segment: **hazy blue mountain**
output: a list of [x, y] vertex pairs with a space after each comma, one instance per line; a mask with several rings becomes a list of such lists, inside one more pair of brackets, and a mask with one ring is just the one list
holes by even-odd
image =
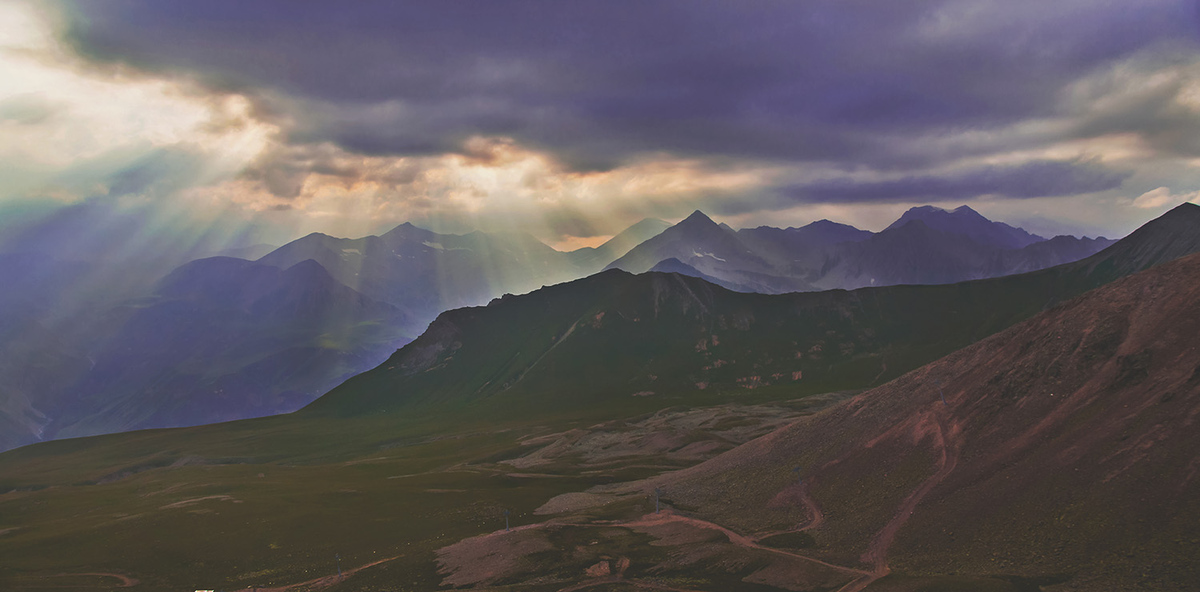
[[1095, 238], [1060, 235], [1047, 240], [1030, 244], [1020, 249], [1003, 251], [1000, 258], [999, 269], [1006, 273], [1021, 273], [1053, 266], [1087, 257], [1113, 244], [1118, 241], [1101, 237]]
[[613, 261], [623, 256], [636, 246], [656, 236], [673, 225], [655, 218], [647, 218], [636, 223], [599, 246], [594, 248], [588, 247], [575, 250], [570, 252], [572, 259], [581, 269], [586, 270], [588, 274], [598, 271]]
[[338, 281], [379, 301], [389, 303], [405, 311], [412, 322], [411, 328], [418, 332], [443, 309], [482, 304], [503, 293], [522, 293], [539, 287], [579, 277], [582, 273], [569, 254], [554, 250], [528, 234], [474, 232], [462, 235], [440, 234], [405, 223], [382, 235], [351, 239], [337, 238], [322, 234], [312, 234], [285, 245], [258, 260], [259, 263], [285, 268], [308, 259], [316, 260]]
[[63, 262], [46, 255], [26, 253], [0, 255], [0, 273], [4, 286], [0, 291], [0, 450], [39, 440], [49, 419], [46, 414], [51, 397], [67, 388], [90, 368], [88, 353], [100, 341], [121, 325], [121, 315], [113, 313], [103, 301], [93, 301], [86, 288], [95, 284], [95, 265], [84, 262]]
[[159, 284], [153, 296], [131, 304], [127, 322], [93, 355], [94, 367], [46, 411], [52, 418], [45, 435], [53, 437], [74, 436], [152, 427], [184, 426], [294, 411], [346, 378], [379, 362], [409, 339], [403, 329], [406, 319], [400, 311], [341, 284], [314, 260], [306, 260], [284, 269], [238, 259], [218, 257], [194, 261], [175, 270]]

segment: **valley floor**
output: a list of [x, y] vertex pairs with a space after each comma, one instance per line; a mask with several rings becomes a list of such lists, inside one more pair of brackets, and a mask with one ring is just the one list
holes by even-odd
[[[728, 590], [959, 590], [1034, 591], [1038, 585], [1006, 577], [930, 579], [888, 575], [886, 553], [890, 537], [930, 485], [916, 489], [872, 547], [877, 553], [865, 561], [831, 556], [809, 534], [823, 525], [823, 513], [800, 478], [762, 511], [791, 526], [758, 532], [736, 532], [673, 500], [671, 490], [661, 491], [661, 509], [656, 513], [652, 479], [694, 465], [848, 396], [834, 393], [787, 402], [663, 410], [630, 419], [559, 425], [462, 426], [456, 431], [433, 427], [382, 436], [372, 424], [345, 425], [303, 444], [267, 436], [249, 443], [238, 426], [201, 429], [187, 456], [160, 453], [115, 473], [90, 475], [30, 458], [0, 501], [0, 585], [13, 591], [90, 590], [240, 590], [313, 592], [319, 590], [435, 590], [449, 587], [520, 592], [591, 590], [723, 591]], [[157, 432], [112, 437], [149, 449]], [[252, 457], [221, 457], [222, 444], [257, 453]], [[83, 449], [69, 459], [106, 464]], [[372, 436], [345, 443], [347, 427]], [[503, 529], [506, 509], [512, 529]]]

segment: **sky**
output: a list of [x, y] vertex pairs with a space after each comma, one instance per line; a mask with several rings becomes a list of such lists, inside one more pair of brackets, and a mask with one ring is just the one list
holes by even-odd
[[598, 243], [646, 216], [678, 221], [697, 208], [734, 227], [797, 226], [824, 218], [879, 231], [912, 205], [971, 206], [985, 215], [1040, 233], [1119, 237], [1183, 201], [1200, 202], [1200, 10], [1194, 1], [868, 1], [471, 1], [387, 2], [100, 0], [0, 0], [0, 215], [12, 219], [80, 203], [153, 211], [177, 224], [251, 227], [274, 243], [317, 230], [342, 237], [379, 233], [405, 221], [440, 231], [521, 230], [564, 250]]

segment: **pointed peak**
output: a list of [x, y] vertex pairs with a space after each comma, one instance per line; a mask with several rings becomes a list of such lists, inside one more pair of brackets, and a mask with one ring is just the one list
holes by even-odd
[[382, 238], [399, 237], [411, 236], [415, 234], [425, 235], [434, 234], [430, 231], [416, 226], [409, 222], [402, 223], [381, 236]]
[[1195, 204], [1188, 202], [1184, 202], [1143, 225], [1134, 231], [1135, 234], [1148, 227], [1162, 227], [1168, 224], [1178, 223], [1190, 225], [1200, 224], [1200, 205]]
[[684, 233], [688, 235], [701, 236], [710, 236], [717, 233], [722, 233], [726, 232], [715, 222], [701, 211], [697, 210], [689, 216], [672, 227], [675, 233]]
[[320, 263], [313, 259], [306, 259], [289, 267], [283, 271], [284, 275], [288, 277], [297, 278], [323, 279], [330, 277], [328, 272]]
[[720, 228], [720, 226], [700, 210], [696, 210], [686, 218], [675, 225], [674, 228], [691, 229], [695, 230], [702, 229], [707, 230]]
[[1200, 204], [1196, 204], [1191, 202], [1184, 202], [1168, 211], [1168, 213], [1189, 214], [1193, 214], [1200, 213]]
[[971, 218], [988, 220], [987, 218], [975, 210], [966, 205], [963, 205], [948, 212], [949, 214], [961, 217], [969, 217]]

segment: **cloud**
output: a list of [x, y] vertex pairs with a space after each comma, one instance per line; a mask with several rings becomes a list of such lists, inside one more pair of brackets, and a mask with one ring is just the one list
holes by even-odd
[[1189, 202], [1196, 203], [1200, 198], [1200, 191], [1195, 191], [1184, 193], [1174, 194], [1168, 187], [1160, 187], [1153, 190], [1145, 192], [1133, 200], [1133, 205], [1138, 208], [1147, 209], [1157, 209], [1167, 206], [1173, 206], [1185, 202]]
[[488, 6], [363, 2], [350, 11], [290, 3], [176, 3], [91, 1], [71, 3], [69, 41], [89, 59], [163, 73], [184, 73], [213, 88], [252, 96], [266, 112], [282, 113], [294, 142], [332, 142], [348, 150], [369, 155], [434, 155], [457, 150], [471, 136], [509, 137], [523, 145], [548, 152], [575, 170], [604, 170], [652, 152], [668, 152], [683, 157], [721, 157], [885, 165], [919, 157], [920, 141], [898, 150], [892, 139], [934, 137], [962, 130], [1000, 129], [1029, 119], [1058, 116], [1059, 94], [1077, 79], [1136, 53], [1166, 46], [1196, 48], [1192, 9], [1176, 2], [1146, 1], [1134, 9], [1111, 3], [1007, 1], [879, 3], [854, 1], [715, 4], [668, 2], [592, 6], [575, 3], [510, 3]]
[[267, 140], [279, 130], [250, 116], [251, 102], [241, 95], [215, 94], [185, 81], [95, 71], [61, 46], [55, 38], [52, 21], [29, 4], [0, 3], [0, 79], [6, 81], [0, 93], [0, 201], [49, 200], [67, 204], [94, 197], [123, 197], [140, 192], [145, 197], [168, 198], [185, 188], [217, 182], [236, 174], [267, 145]]
[[455, 231], [475, 229], [511, 230], [524, 229], [553, 242], [610, 235], [646, 215], [673, 217], [695, 208], [697, 200], [753, 194], [780, 176], [782, 170], [767, 166], [742, 166], [659, 156], [604, 171], [576, 172], [550, 155], [519, 145], [509, 138], [472, 137], [455, 152], [434, 156], [371, 156], [348, 151], [330, 142], [309, 145], [275, 144], [239, 175], [219, 184], [185, 191], [194, 202], [234, 203], [249, 210], [267, 213], [278, 211], [338, 225], [345, 234], [365, 234], [407, 221]]
[[1117, 188], [1130, 173], [1110, 170], [1098, 164], [1089, 162], [1035, 161], [1013, 166], [997, 166], [977, 168], [938, 175], [931, 174], [876, 181], [861, 182], [851, 179], [838, 179], [788, 187], [781, 190], [788, 198], [807, 203], [836, 202], [847, 203], [870, 202], [913, 202], [994, 197], [1021, 199], [1072, 195], [1097, 192]]

